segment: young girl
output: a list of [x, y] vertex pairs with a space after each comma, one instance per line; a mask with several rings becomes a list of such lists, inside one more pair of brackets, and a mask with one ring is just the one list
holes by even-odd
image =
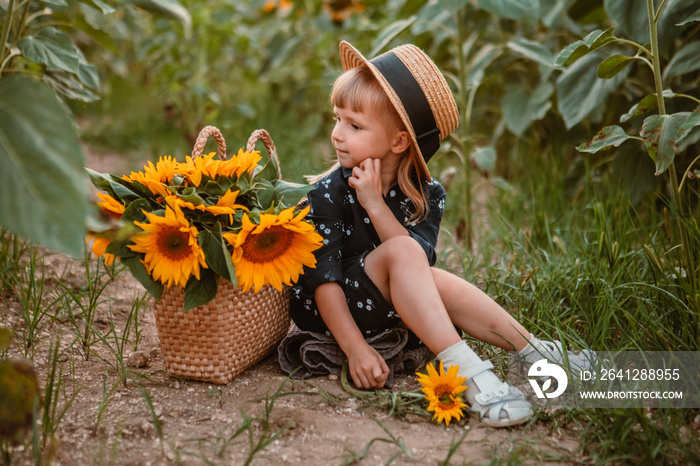
[[426, 163], [437, 150], [442, 139], [455, 129], [460, 118], [451, 91], [435, 64], [417, 47], [404, 44], [370, 61], [344, 41], [339, 47], [344, 72], [335, 82], [331, 96], [336, 122], [331, 138], [338, 160], [334, 167], [316, 179], [315, 189], [309, 193], [310, 215], [325, 243], [316, 253], [316, 269], [307, 269], [293, 289], [290, 314], [299, 329], [332, 334], [348, 359], [350, 376], [359, 388], [383, 388], [389, 372], [386, 362], [364, 338], [397, 326], [407, 326], [446, 366], [459, 365], [459, 375], [467, 379], [466, 399], [487, 426], [508, 426], [523, 423], [533, 414], [521, 391], [497, 379], [490, 361], [482, 361], [463, 341], [455, 326], [477, 339], [510, 350], [517, 350], [531, 364], [544, 357], [559, 363], [568, 358], [573, 365], [585, 360], [562, 350], [560, 343], [539, 341], [482, 291], [457, 276], [433, 267], [436, 260], [435, 248], [446, 195], [444, 188], [430, 176]]

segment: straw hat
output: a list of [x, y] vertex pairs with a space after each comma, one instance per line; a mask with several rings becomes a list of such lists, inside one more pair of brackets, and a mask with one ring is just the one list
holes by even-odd
[[427, 55], [416, 46], [409, 44], [401, 45], [371, 60], [367, 60], [349, 43], [342, 41], [339, 47], [342, 66], [344, 71], [366, 64], [383, 88], [410, 133], [414, 146], [418, 151], [421, 168], [426, 179], [432, 179], [426, 164], [438, 149], [441, 141], [456, 128], [459, 122], [459, 116], [456, 104], [449, 86], [437, 67]]

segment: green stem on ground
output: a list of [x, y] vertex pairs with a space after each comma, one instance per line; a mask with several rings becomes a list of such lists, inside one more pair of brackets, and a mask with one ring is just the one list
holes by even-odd
[[[694, 290], [696, 286], [695, 266], [687, 230], [683, 224], [682, 219], [684, 212], [675, 165], [673, 161], [668, 168], [670, 179], [673, 203], [675, 211], [677, 227], [680, 234], [686, 271], [690, 281], [691, 286]], [[665, 102], [663, 95], [663, 86], [661, 70], [659, 49], [657, 27], [657, 22], [664, 3], [662, 3], [655, 15], [654, 11], [653, 0], [647, 0], [647, 10], [649, 22], [650, 37], [657, 102], [660, 115], [666, 115]]]

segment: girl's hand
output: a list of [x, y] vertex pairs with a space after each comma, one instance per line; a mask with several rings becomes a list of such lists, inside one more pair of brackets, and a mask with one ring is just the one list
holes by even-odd
[[365, 210], [370, 211], [373, 205], [380, 202], [384, 203], [382, 192], [381, 167], [381, 161], [378, 159], [368, 159], [363, 160], [358, 166], [353, 168], [352, 175], [348, 180], [349, 185], [356, 190], [358, 200]]
[[349, 371], [354, 383], [357, 387], [366, 389], [375, 388], [382, 388], [386, 383], [389, 373], [389, 369], [383, 357], [373, 348], [368, 344], [364, 343], [348, 354]]

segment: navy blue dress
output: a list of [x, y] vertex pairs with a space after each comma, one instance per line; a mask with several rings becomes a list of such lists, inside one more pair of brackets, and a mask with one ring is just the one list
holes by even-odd
[[[314, 291], [320, 285], [327, 282], [336, 282], [340, 284], [345, 294], [350, 311], [358, 328], [368, 337], [403, 324], [393, 307], [384, 297], [364, 271], [364, 257], [381, 243], [367, 213], [357, 200], [356, 191], [347, 184], [353, 170], [340, 167], [316, 184], [308, 196], [311, 209], [307, 217], [313, 221], [317, 232], [324, 238], [324, 245], [315, 252], [317, 261], [316, 268], [305, 268], [304, 273], [293, 287], [290, 305], [291, 317], [300, 329], [331, 335], [322, 319], [314, 300]], [[414, 209], [413, 204], [395, 184], [384, 199], [392, 213], [407, 229], [412, 237], [421, 245], [431, 266], [436, 262], [436, 244], [441, 220], [443, 215], [446, 192], [438, 180], [424, 183], [423, 189], [429, 200], [429, 215], [422, 221], [415, 224], [406, 224]]]

